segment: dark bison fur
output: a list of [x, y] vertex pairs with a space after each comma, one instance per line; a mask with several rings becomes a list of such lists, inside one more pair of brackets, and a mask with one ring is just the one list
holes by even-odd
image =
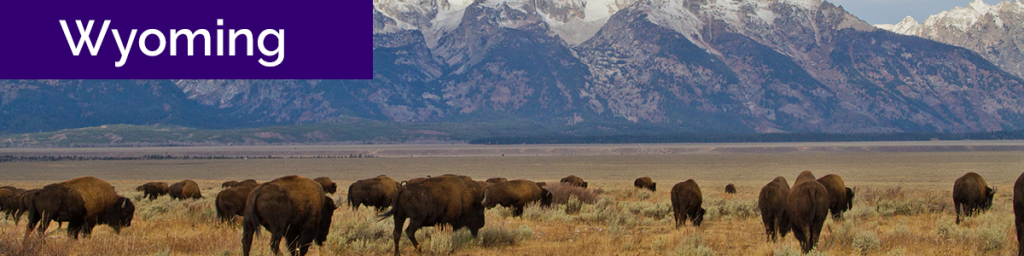
[[561, 183], [566, 183], [570, 185], [578, 187], [587, 188], [588, 184], [587, 182], [586, 182], [581, 178], [574, 175], [570, 175], [560, 180]]
[[231, 181], [226, 181], [222, 183], [222, 188], [229, 188], [233, 187], [239, 183], [240, 182], [233, 180], [229, 180]]
[[336, 207], [332, 200], [326, 196], [321, 184], [309, 178], [291, 175], [279, 178], [256, 187], [249, 195], [246, 202], [243, 221], [243, 255], [249, 256], [254, 234], [259, 231], [261, 226], [265, 228], [271, 233], [270, 246], [275, 255], [280, 255], [279, 245], [282, 237], [286, 240], [287, 247], [292, 256], [301, 256], [307, 254], [310, 244], [315, 243], [320, 247], [325, 241], [330, 228], [331, 218]]
[[244, 212], [248, 195], [259, 185], [255, 184], [247, 184], [245, 185], [235, 186], [223, 190], [218, 193], [215, 199], [215, 204], [217, 215], [221, 221], [230, 221], [236, 216], [244, 216]]
[[500, 177], [496, 177], [494, 178], [490, 178], [485, 181], [488, 183], [494, 184], [509, 181], [505, 178]]
[[737, 192], [736, 189], [735, 185], [730, 183], [725, 186], [725, 192], [729, 194], [734, 194]]
[[833, 174], [828, 174], [816, 180], [825, 187], [829, 195], [829, 209], [834, 219], [842, 219], [845, 211], [849, 210], [850, 204], [845, 184], [843, 180], [840, 176]]
[[768, 241], [776, 241], [780, 237], [784, 238], [791, 228], [789, 220], [785, 213], [785, 208], [787, 199], [790, 193], [790, 188], [787, 180], [783, 177], [779, 176], [764, 186], [760, 191], [758, 199], [758, 208], [760, 211], [768, 239]]
[[1016, 233], [1018, 242], [1018, 256], [1024, 256], [1024, 172], [1017, 179], [1014, 184], [1013, 191], [1013, 197], [1012, 201], [1015, 220]]
[[469, 228], [471, 234], [475, 237], [485, 224], [483, 204], [485, 185], [481, 184], [486, 182], [477, 182], [466, 176], [445, 175], [438, 177], [424, 179], [417, 182], [409, 182], [400, 188], [392, 207], [388, 212], [380, 215], [381, 218], [393, 217], [395, 225], [393, 232], [395, 255], [400, 255], [400, 244], [401, 230], [408, 218], [409, 224], [405, 231], [407, 236], [417, 251], [420, 251], [419, 244], [415, 236], [415, 232], [422, 227], [449, 224], [455, 230], [465, 227]]
[[989, 209], [991, 207], [995, 192], [995, 189], [988, 187], [986, 181], [978, 174], [973, 172], [969, 172], [964, 175], [955, 181], [953, 191], [953, 198], [956, 215], [956, 223], [959, 225], [961, 212], [966, 216], [970, 216], [981, 211]]
[[177, 199], [181, 200], [188, 199], [198, 199], [203, 198], [201, 191], [198, 185], [195, 181], [189, 180], [184, 180], [173, 184], [169, 186], [169, 193], [172, 199]]
[[29, 204], [26, 237], [30, 235], [31, 231], [39, 224], [38, 231], [41, 235], [48, 226], [50, 221], [69, 222], [68, 231], [69, 236], [77, 239], [80, 233], [87, 237], [91, 234], [93, 227], [98, 224], [105, 224], [111, 227], [118, 233], [124, 227], [130, 226], [135, 210], [134, 204], [127, 198], [117, 195], [114, 189], [109, 183], [94, 177], [81, 177], [67, 181], [48, 185], [34, 194], [33, 199]]
[[634, 182], [634, 186], [641, 189], [647, 189], [653, 192], [656, 191], [656, 183], [649, 177], [640, 177], [642, 178], [637, 178]]
[[550, 206], [553, 196], [547, 189], [542, 188], [532, 181], [524, 180], [513, 180], [491, 185], [485, 189], [485, 193], [483, 205], [487, 209], [493, 208], [497, 205], [514, 208], [513, 215], [517, 217], [522, 215], [526, 205], [530, 203], [539, 201], [541, 206], [545, 207]]
[[376, 177], [357, 181], [350, 185], [347, 197], [349, 206], [356, 210], [361, 205], [372, 206], [379, 211], [391, 206], [400, 186], [394, 179], [384, 175], [381, 175]]
[[167, 183], [163, 182], [150, 182], [139, 186], [135, 189], [144, 193], [143, 198], [148, 197], [150, 201], [154, 200], [160, 196], [165, 195], [169, 193], [169, 187]]
[[314, 179], [316, 181], [321, 184], [323, 188], [326, 193], [334, 194], [337, 190], [337, 184], [327, 177], [319, 177]]
[[692, 178], [685, 181], [675, 184], [671, 191], [671, 203], [676, 223], [674, 227], [678, 228], [683, 225], [689, 218], [694, 226], [700, 226], [706, 211], [702, 206], [702, 194], [698, 185]]
[[800, 242], [802, 251], [806, 253], [813, 249], [819, 239], [821, 230], [825, 221], [828, 216], [829, 204], [830, 201], [827, 189], [815, 179], [812, 173], [808, 171], [802, 171], [791, 189], [786, 202], [786, 208], [785, 215], [789, 218], [791, 225], [791, 229], [796, 239]]

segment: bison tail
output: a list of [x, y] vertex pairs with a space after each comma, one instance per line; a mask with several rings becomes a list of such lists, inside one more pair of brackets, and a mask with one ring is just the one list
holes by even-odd
[[396, 207], [393, 205], [390, 210], [386, 212], [378, 215], [378, 217], [381, 218], [377, 221], [383, 220], [392, 216], [396, 213]]

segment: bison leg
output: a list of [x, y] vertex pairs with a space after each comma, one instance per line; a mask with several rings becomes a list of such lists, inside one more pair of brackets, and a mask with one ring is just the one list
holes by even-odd
[[766, 232], [767, 237], [767, 241], [770, 242], [776, 241], [776, 226], [778, 223], [777, 218], [770, 216], [766, 214], [762, 214], [762, 220], [764, 224]]
[[415, 232], [422, 227], [422, 221], [414, 220], [410, 220], [409, 226], [406, 229], [406, 234], [407, 236], [410, 240], [414, 247], [417, 252], [421, 252], [421, 250], [419, 246], [419, 244], [415, 237]]
[[960, 203], [956, 202], [955, 201], [954, 205], [956, 216], [955, 223], [958, 224], [960, 223], [961, 205]]
[[243, 239], [242, 237], [243, 255], [248, 256], [250, 253], [251, 246], [255, 229], [257, 224], [249, 224], [252, 220], [246, 217], [243, 222]]
[[813, 234], [812, 234], [810, 229], [810, 225], [807, 225], [800, 228], [800, 233], [804, 234], [803, 235], [803, 239], [799, 239], [803, 253], [808, 253], [813, 249], [813, 245], [811, 241]]
[[279, 246], [282, 238], [283, 233], [282, 235], [280, 232], [276, 232], [272, 231], [270, 240], [271, 238], [270, 248], [274, 255], [279, 255], [281, 254]]
[[395, 249], [394, 247], [395, 256], [400, 256], [400, 245], [401, 231], [405, 221], [405, 217], [403, 216], [399, 217], [400, 213], [396, 211], [394, 215], [394, 220], [395, 226], [393, 230], [393, 237], [394, 243]]
[[[1017, 215], [1015, 219], [1016, 231], [1018, 243], [1018, 256], [1024, 256], [1024, 220], [1023, 216], [1021, 216]], [[1017, 206], [1014, 207], [1017, 208]]]
[[524, 211], [524, 206], [516, 206], [514, 207], [513, 216], [516, 217], [521, 217]]

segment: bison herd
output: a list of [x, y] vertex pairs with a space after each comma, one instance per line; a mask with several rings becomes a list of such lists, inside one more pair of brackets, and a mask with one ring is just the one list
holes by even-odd
[[[450, 225], [455, 229], [467, 228], [474, 237], [485, 224], [484, 211], [499, 205], [512, 208], [513, 216], [521, 216], [526, 206], [537, 201], [541, 207], [550, 206], [553, 197], [544, 182], [498, 178], [477, 181], [467, 176], [447, 174], [436, 177], [416, 178], [401, 182], [384, 175], [353, 182], [348, 189], [347, 202], [354, 210], [361, 206], [374, 207], [378, 212], [391, 208], [377, 217], [394, 219], [394, 253], [399, 256], [402, 228], [415, 249], [420, 251], [415, 232], [425, 226]], [[216, 214], [223, 221], [231, 221], [236, 216], [242, 217], [243, 239], [243, 255], [249, 255], [253, 237], [262, 228], [270, 232], [271, 250], [278, 255], [280, 241], [283, 237], [291, 255], [305, 255], [312, 244], [322, 245], [329, 233], [333, 213], [338, 207], [328, 194], [337, 192], [337, 184], [325, 177], [313, 179], [292, 175], [261, 183], [254, 180], [224, 182], [215, 200]], [[48, 185], [40, 189], [26, 190], [8, 186], [0, 187], [0, 209], [17, 224], [23, 214], [28, 216], [26, 239], [34, 230], [42, 234], [51, 221], [68, 222], [67, 234], [71, 237], [88, 236], [97, 224], [109, 225], [117, 234], [122, 228], [131, 226], [135, 208], [131, 200], [118, 194], [109, 183], [95, 177], [82, 177]], [[802, 171], [791, 187], [785, 177], [778, 176], [760, 189], [757, 201], [768, 241], [776, 241], [791, 231], [805, 253], [811, 251], [818, 241], [826, 218], [843, 219], [843, 213], [852, 207], [854, 192], [838, 175], [830, 174], [817, 178], [809, 171]], [[955, 180], [952, 194], [958, 225], [962, 215], [970, 216], [991, 208], [995, 192], [978, 173], [969, 172]], [[703, 195], [696, 181], [690, 179], [673, 185], [670, 193], [671, 207], [677, 229], [688, 220], [695, 226], [700, 226], [706, 212], [702, 205]], [[165, 194], [178, 200], [203, 198], [197, 182], [185, 180], [169, 185], [164, 182], [149, 182], [135, 188], [151, 201]], [[1018, 241], [1024, 249], [1024, 173], [1014, 183], [1013, 204]], [[656, 192], [656, 184], [649, 176], [635, 179], [634, 186]], [[560, 180], [565, 185], [585, 188], [589, 184], [580, 177], [571, 175]], [[725, 193], [736, 194], [737, 187], [728, 183]]]

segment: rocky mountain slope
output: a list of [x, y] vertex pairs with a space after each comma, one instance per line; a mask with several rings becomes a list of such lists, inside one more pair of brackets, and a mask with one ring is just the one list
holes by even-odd
[[895, 32], [899, 34], [917, 36], [969, 49], [978, 53], [988, 60], [1007, 71], [1018, 76], [1024, 76], [1024, 1], [1017, 0], [1005, 1], [995, 5], [988, 5], [980, 0], [976, 0], [965, 7], [959, 7], [930, 16], [924, 22], [920, 23], [909, 16], [897, 24], [882, 24], [877, 27]]
[[[406, 123], [429, 122], [464, 123], [518, 122], [534, 124], [562, 134], [642, 134], [696, 132], [733, 133], [766, 132], [980, 132], [1024, 128], [1024, 82], [970, 50], [874, 28], [837, 6], [816, 0], [686, 0], [621, 0], [607, 1], [553, 0], [374, 0], [374, 80], [283, 80], [65, 81], [0, 81], [0, 115], [8, 121], [2, 133], [60, 129], [110, 123], [178, 125], [201, 128], [238, 127], [325, 122], [347, 117]], [[126, 115], [125, 105], [150, 111], [142, 114]], [[96, 95], [124, 98], [99, 100]]]

